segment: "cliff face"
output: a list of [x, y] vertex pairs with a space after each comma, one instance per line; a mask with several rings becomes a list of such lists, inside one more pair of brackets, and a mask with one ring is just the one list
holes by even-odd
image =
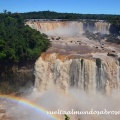
[[15, 65], [11, 64], [11, 66], [9, 62], [9, 64], [1, 64], [0, 67], [0, 93], [2, 94], [6, 94], [15, 93], [15, 94], [19, 92], [21, 93], [19, 94], [23, 93], [19, 90], [22, 88], [34, 85], [34, 80], [35, 78], [33, 73], [34, 63], [35, 62], [29, 62], [31, 63], [25, 62], [23, 63], [22, 63]]
[[[78, 33], [80, 34], [86, 31], [87, 30], [88, 30], [92, 32], [98, 32], [105, 33], [109, 33], [110, 24], [105, 22], [94, 22], [90, 23], [84, 22], [77, 22], [73, 21], [69, 22], [70, 21], [65, 22], [57, 21], [34, 21], [36, 22], [31, 21], [27, 21], [26, 24], [30, 26], [30, 27], [39, 31], [45, 33], [49, 35], [53, 35], [51, 32], [52, 31], [53, 33], [54, 31], [54, 36], [56, 32], [57, 35], [59, 31], [59, 35], [61, 32], [63, 33], [67, 33], [74, 34], [72, 33], [78, 34]], [[63, 30], [64, 32], [62, 32]]]
[[41, 57], [36, 61], [35, 68], [35, 78], [36, 76], [35, 86], [37, 89], [41, 91], [46, 89], [50, 87], [49, 86], [53, 84], [57, 86], [59, 88], [63, 90], [68, 91], [70, 87], [91, 92], [93, 91], [94, 92], [98, 91], [100, 92], [109, 94], [113, 89], [115, 89], [119, 90], [120, 72], [119, 60], [115, 60], [109, 59], [111, 60], [105, 59], [95, 58], [91, 59], [79, 58], [71, 58], [71, 56], [55, 54], [56, 53], [50, 54], [43, 53]]

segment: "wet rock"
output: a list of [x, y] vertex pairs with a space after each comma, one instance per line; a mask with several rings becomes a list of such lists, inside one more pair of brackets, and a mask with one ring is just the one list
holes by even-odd
[[108, 56], [117, 57], [117, 54], [115, 53], [110, 53], [110, 52], [106, 55]]
[[7, 112], [5, 110], [5, 109], [0, 108], [0, 114], [3, 113]]

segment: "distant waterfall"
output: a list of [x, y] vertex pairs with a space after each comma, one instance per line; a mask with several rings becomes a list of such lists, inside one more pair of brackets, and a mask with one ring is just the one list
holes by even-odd
[[66, 34], [81, 34], [87, 30], [91, 32], [99, 32], [104, 34], [108, 34], [109, 32], [110, 24], [106, 22], [85, 22], [69, 21], [64, 22], [60, 21], [38, 21], [32, 22], [34, 21], [29, 21], [25, 23], [30, 26], [30, 27], [39, 31], [43, 33], [49, 34], [48, 35], [53, 33], [54, 31], [54, 34], [60, 34], [60, 35], [65, 33]]

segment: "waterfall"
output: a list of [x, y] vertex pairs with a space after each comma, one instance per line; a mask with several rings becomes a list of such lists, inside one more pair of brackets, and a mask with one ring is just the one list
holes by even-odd
[[[94, 61], [83, 59], [85, 60], [81, 59], [73, 59], [71, 65], [70, 64], [70, 69], [69, 80], [70, 78], [69, 83], [71, 87], [73, 87], [84, 90], [89, 90], [87, 91], [95, 90], [95, 72], [96, 72], [95, 70], [96, 66], [95, 68], [95, 63]], [[91, 73], [92, 71], [92, 75]]]
[[[37, 61], [35, 67], [35, 73], [36, 79], [35, 86], [39, 91], [46, 89], [51, 85], [53, 84], [57, 87], [65, 91], [68, 91], [70, 87], [71, 88], [76, 88], [82, 90], [88, 91], [99, 92], [110, 94], [111, 93], [113, 89], [115, 89], [119, 90], [120, 84], [119, 86], [120, 80], [120, 60], [110, 59], [103, 59], [99, 58], [99, 56], [96, 58], [88, 59], [82, 58], [72, 59], [68, 59], [68, 55], [59, 55], [54, 53], [52, 54], [48, 54], [44, 53]], [[56, 36], [63, 35], [76, 35], [80, 33], [81, 34], [87, 30], [94, 32], [109, 33], [110, 24], [106, 22], [101, 21], [97, 22], [88, 22], [68, 21], [38, 21], [34, 22], [29, 21], [25, 24], [27, 24], [31, 27], [38, 30], [39, 31], [46, 33], [49, 35], [58, 35]]]
[[109, 32], [110, 27], [110, 23], [104, 22], [96, 22], [95, 25], [95, 30], [96, 32], [100, 32], [104, 34], [108, 34]]
[[80, 90], [84, 90], [90, 92], [100, 92], [104, 93], [109, 94], [111, 93], [113, 89], [115, 89], [119, 90], [120, 76], [120, 67], [118, 63], [118, 60], [117, 62], [114, 60], [106, 60], [106, 61], [99, 59], [101, 58], [89, 59], [82, 58], [74, 59], [74, 58], [70, 60], [68, 56], [59, 56], [59, 54], [54, 54], [56, 53], [51, 54], [47, 54], [43, 53], [41, 57], [36, 61], [35, 68], [35, 74], [36, 78], [35, 87], [39, 90], [41, 91], [46, 89], [53, 84], [60, 89], [61, 89], [68, 92], [69, 88], [76, 88]]
[[45, 33], [49, 35], [57, 35], [68, 34], [69, 32], [69, 35], [73, 34], [77, 35], [75, 34], [81, 34], [87, 30], [91, 32], [99, 32], [104, 34], [108, 34], [109, 32], [110, 24], [106, 22], [85, 22], [69, 21], [62, 21], [64, 22], [60, 21], [34, 21], [36, 22], [32, 21], [27, 21], [26, 24], [30, 26], [30, 27], [39, 31], [43, 33]]

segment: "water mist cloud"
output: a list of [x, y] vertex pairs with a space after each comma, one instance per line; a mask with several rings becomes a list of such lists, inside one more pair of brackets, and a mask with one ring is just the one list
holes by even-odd
[[[42, 106], [44, 108], [48, 111], [55, 111], [59, 109], [59, 110], [68, 111], [72, 109], [78, 111], [90, 111], [91, 109], [95, 111], [102, 111], [105, 109], [109, 111], [120, 111], [120, 102], [119, 104], [120, 95], [115, 90], [114, 94], [109, 95], [111, 96], [106, 96], [99, 93], [100, 94], [92, 93], [87, 93], [84, 91], [79, 90], [75, 89], [70, 89], [68, 93], [64, 93], [60, 91], [54, 87], [55, 88], [50, 89], [45, 91], [41, 94], [36, 90], [32, 93], [27, 96], [26, 97], [27, 100], [35, 102], [38, 106]], [[51, 118], [47, 117], [44, 113], [44, 115], [34, 109], [30, 108], [30, 107], [23, 104], [20, 104], [19, 102], [16, 104], [12, 105], [11, 109], [10, 106], [7, 111], [9, 115], [10, 114], [14, 116], [12, 117], [16, 120], [48, 120]], [[85, 120], [87, 119], [92, 120], [98, 118], [96, 119], [103, 120], [108, 120], [112, 119], [119, 120], [120, 115], [112, 115], [108, 114], [110, 115], [69, 115], [71, 119], [72, 120], [77, 120], [79, 117], [81, 120]], [[57, 115], [62, 119], [64, 119], [64, 115]]]
[[80, 34], [84, 33], [83, 32], [83, 28], [82, 23], [75, 22], [71, 22], [69, 23], [68, 21], [68, 24], [64, 26], [56, 27], [58, 28], [45, 32], [45, 33], [50, 36], [65, 36], [63, 37], [68, 36], [72, 36]]

